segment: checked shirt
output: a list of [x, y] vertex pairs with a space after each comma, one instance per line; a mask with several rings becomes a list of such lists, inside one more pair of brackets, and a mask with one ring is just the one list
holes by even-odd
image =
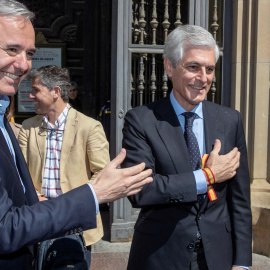
[[45, 124], [47, 132], [46, 143], [46, 155], [45, 166], [42, 185], [42, 193], [44, 193], [46, 198], [51, 199], [55, 198], [62, 194], [60, 183], [60, 171], [59, 173], [60, 163], [61, 151], [65, 126], [68, 114], [69, 108], [68, 104], [55, 122], [54, 128], [49, 121], [47, 115], [43, 115], [43, 120]]

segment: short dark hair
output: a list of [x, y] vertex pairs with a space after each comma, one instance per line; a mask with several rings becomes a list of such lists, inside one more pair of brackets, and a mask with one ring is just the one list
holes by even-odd
[[41, 84], [47, 88], [51, 91], [54, 87], [59, 86], [61, 90], [61, 97], [65, 103], [69, 101], [68, 93], [69, 95], [70, 88], [71, 86], [69, 73], [68, 69], [59, 67], [54, 65], [46, 65], [48, 66], [43, 66], [37, 69], [33, 69], [29, 74], [27, 78], [30, 80], [35, 80], [33, 79], [39, 78]]
[[71, 86], [74, 86], [76, 90], [78, 87], [78, 86], [76, 82], [75, 81], [71, 81]]

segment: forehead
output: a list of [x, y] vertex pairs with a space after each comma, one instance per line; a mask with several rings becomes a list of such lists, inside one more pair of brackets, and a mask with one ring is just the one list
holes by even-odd
[[46, 88], [47, 90], [47, 87], [42, 84], [39, 77], [38, 76], [36, 77], [33, 79], [32, 78], [31, 86], [37, 88], [43, 88], [41, 89]]
[[41, 84], [39, 76], [38, 76], [33, 79], [32, 80], [31, 84], [33, 85], [37, 85]]
[[192, 47], [194, 48], [189, 48], [185, 50], [181, 62], [188, 62], [190, 61], [197, 62], [200, 64], [202, 64], [215, 65], [215, 53], [214, 49], [209, 48], [205, 47]]
[[21, 47], [24, 49], [34, 49], [35, 47], [35, 34], [34, 29], [31, 22], [29, 20], [25, 20], [25, 17], [21, 16], [17, 17], [5, 16], [0, 16], [0, 34], [1, 32], [0, 39], [1, 45], [5, 44], [8, 45], [16, 45], [17, 47]]

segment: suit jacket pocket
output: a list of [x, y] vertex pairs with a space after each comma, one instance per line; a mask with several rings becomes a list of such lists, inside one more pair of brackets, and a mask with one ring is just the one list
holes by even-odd
[[148, 219], [143, 217], [144, 218], [139, 217], [134, 227], [135, 230], [141, 232], [141, 233], [152, 234], [154, 235], [155, 234], [165, 233], [171, 230], [172, 229], [170, 225], [169, 227], [168, 224], [165, 224], [160, 221], [156, 221]]

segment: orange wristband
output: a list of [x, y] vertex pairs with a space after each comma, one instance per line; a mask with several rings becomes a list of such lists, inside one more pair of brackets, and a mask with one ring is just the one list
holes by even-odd
[[205, 167], [206, 162], [209, 156], [208, 154], [204, 154], [202, 157], [201, 162], [201, 169], [202, 169], [204, 173], [207, 178], [208, 183], [207, 190], [208, 196], [211, 202], [217, 199], [217, 197], [215, 193], [214, 189], [212, 185], [213, 184], [215, 183], [215, 178], [213, 173], [211, 169], [207, 167]]

